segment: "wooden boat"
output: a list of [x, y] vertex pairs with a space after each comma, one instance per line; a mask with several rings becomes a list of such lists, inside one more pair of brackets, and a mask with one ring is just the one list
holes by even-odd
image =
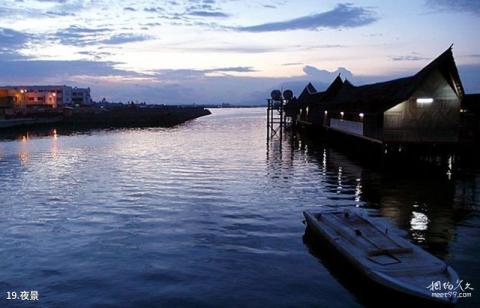
[[315, 234], [325, 239], [356, 268], [370, 279], [377, 283], [400, 293], [430, 301], [447, 304], [455, 304], [457, 299], [453, 296], [447, 297], [433, 297], [432, 292], [445, 293], [449, 290], [431, 291], [428, 287], [433, 283], [439, 281], [443, 284], [448, 282], [455, 286], [459, 278], [455, 271], [444, 262], [415, 245], [397, 235], [397, 231], [390, 227], [386, 227], [370, 218], [358, 208], [339, 209], [327, 208], [317, 213], [304, 212], [307, 225]]

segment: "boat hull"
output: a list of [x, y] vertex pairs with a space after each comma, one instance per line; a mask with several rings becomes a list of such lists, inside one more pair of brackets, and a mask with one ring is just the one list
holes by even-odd
[[[443, 262], [414, 245], [390, 232], [387, 238], [395, 240], [395, 243], [400, 243], [402, 249], [392, 250], [391, 254], [394, 258], [397, 251], [406, 264], [403, 269], [397, 265], [389, 267], [389, 264], [371, 264], [372, 257], [368, 252], [349, 244], [356, 236], [354, 230], [352, 235], [346, 235], [342, 232], [335, 230], [335, 226], [329, 225], [326, 221], [322, 221], [322, 218], [318, 219], [319, 215], [331, 215], [336, 210], [326, 210], [320, 213], [303, 212], [308, 228], [317, 236], [325, 240], [343, 257], [357, 270], [370, 280], [395, 292], [404, 295], [417, 299], [421, 299], [426, 302], [451, 305], [456, 303], [456, 297], [446, 298], [433, 297], [431, 292], [427, 289], [428, 284], [427, 281], [435, 281], [439, 280], [454, 283], [459, 279], [454, 270]], [[421, 262], [423, 266], [416, 266], [412, 261], [405, 257], [409, 254], [426, 259]], [[373, 259], [377, 258], [374, 253]]]

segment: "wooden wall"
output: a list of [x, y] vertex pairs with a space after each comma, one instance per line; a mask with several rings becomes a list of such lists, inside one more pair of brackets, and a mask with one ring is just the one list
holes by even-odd
[[[410, 99], [386, 111], [383, 117], [383, 140], [386, 142], [413, 142], [434, 143], [455, 142], [459, 142], [460, 112], [460, 100], [440, 72], [436, 71], [423, 83]], [[434, 103], [417, 103], [416, 98], [434, 98]]]

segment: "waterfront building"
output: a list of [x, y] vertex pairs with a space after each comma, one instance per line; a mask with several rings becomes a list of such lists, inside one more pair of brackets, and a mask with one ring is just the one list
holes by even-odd
[[9, 108], [13, 108], [17, 100], [17, 91], [13, 90], [5, 89], [0, 88], [0, 108], [4, 109]]
[[318, 93], [311, 84], [307, 85], [297, 100], [297, 122], [302, 125], [315, 127], [333, 131], [375, 142], [386, 144], [435, 144], [456, 143], [468, 141], [461, 121], [472, 111], [462, 107], [466, 96], [454, 60], [451, 47], [416, 74], [412, 76], [384, 82], [359, 86], [355, 86], [347, 80], [342, 80], [339, 75], [326, 90]]
[[0, 101], [7, 102], [3, 104], [11, 105], [10, 108], [21, 109], [32, 107], [45, 107], [56, 108], [65, 105], [70, 105], [72, 102], [72, 87], [64, 85], [49, 85], [47, 86], [6, 86], [0, 87]]
[[92, 101], [90, 92], [90, 88], [80, 88], [74, 87], [72, 90], [72, 104], [75, 105], [91, 105]]

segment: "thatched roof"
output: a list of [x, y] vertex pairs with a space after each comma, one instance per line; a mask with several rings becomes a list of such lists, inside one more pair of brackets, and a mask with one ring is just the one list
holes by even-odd
[[406, 100], [411, 97], [414, 92], [433, 71], [438, 70], [445, 78], [452, 88], [460, 98], [463, 98], [464, 92], [454, 60], [451, 47], [416, 74], [412, 76], [389, 81], [361, 86], [354, 86], [347, 79], [344, 83], [338, 76], [332, 83], [326, 91], [316, 93], [315, 100], [312, 94], [304, 96], [308, 103], [314, 103], [320, 105], [326, 110], [352, 112], [363, 112], [372, 113], [383, 112]]

